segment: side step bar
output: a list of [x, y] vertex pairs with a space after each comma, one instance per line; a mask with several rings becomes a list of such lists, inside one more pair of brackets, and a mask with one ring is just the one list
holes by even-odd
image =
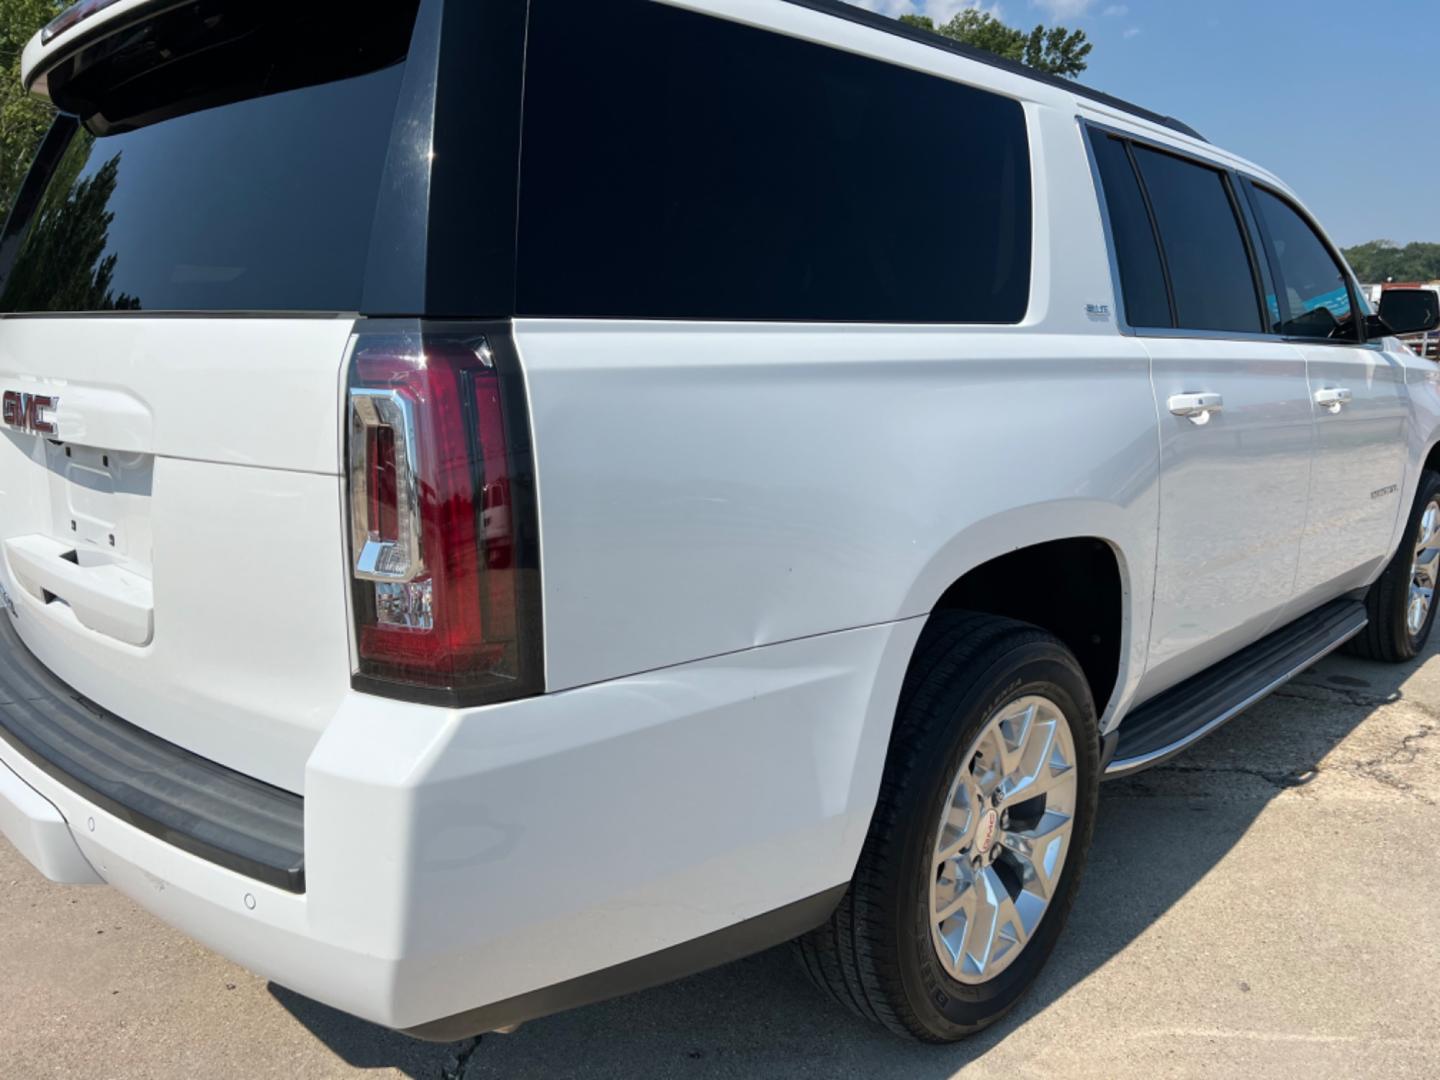
[[1363, 602], [1343, 598], [1326, 605], [1277, 630], [1256, 643], [1142, 704], [1122, 720], [1116, 753], [1105, 769], [1104, 779], [1122, 777], [1162, 763], [1214, 731], [1359, 633], [1369, 622]]

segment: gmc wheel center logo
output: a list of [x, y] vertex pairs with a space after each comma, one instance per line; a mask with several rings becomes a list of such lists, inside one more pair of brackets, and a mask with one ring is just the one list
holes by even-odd
[[46, 395], [34, 395], [8, 390], [3, 393], [3, 421], [8, 426], [42, 435], [55, 435], [56, 429], [54, 421], [46, 415], [58, 408], [60, 398]]

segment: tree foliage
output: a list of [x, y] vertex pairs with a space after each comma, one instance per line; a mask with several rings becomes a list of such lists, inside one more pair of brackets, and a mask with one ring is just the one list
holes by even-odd
[[1390, 280], [1400, 282], [1440, 280], [1440, 243], [1428, 243], [1416, 242], [1401, 246], [1387, 240], [1376, 240], [1346, 249], [1343, 254], [1361, 281], [1368, 283], [1383, 283]]
[[1041, 23], [1028, 32], [1009, 26], [988, 12], [970, 7], [938, 27], [929, 16], [906, 15], [899, 18], [902, 23], [935, 32], [1049, 74], [1076, 77], [1088, 68], [1087, 58], [1093, 47], [1083, 30], [1070, 30], [1062, 26], [1046, 27]]
[[0, 0], [0, 223], [6, 217], [40, 139], [51, 122], [53, 112], [46, 102], [26, 93], [20, 85], [20, 58], [24, 46], [37, 30], [56, 14], [61, 5], [60, 0]]
[[139, 309], [138, 299], [123, 293], [115, 296], [112, 285], [117, 256], [107, 253], [108, 230], [115, 214], [107, 207], [116, 185], [120, 156], [118, 152], [82, 180], [95, 139], [83, 130], [58, 164], [43, 203], [32, 224], [29, 242], [22, 248], [0, 302], [0, 310], [50, 311], [90, 311]]

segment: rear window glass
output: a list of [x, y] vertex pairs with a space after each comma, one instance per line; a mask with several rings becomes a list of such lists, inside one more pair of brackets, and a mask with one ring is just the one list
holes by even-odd
[[[31, 312], [135, 310], [208, 311], [346, 311], [359, 309], [370, 236], [404, 65], [389, 58], [361, 74], [273, 92], [287, 75], [273, 58], [265, 75], [242, 90], [255, 95], [143, 125], [108, 123], [99, 111], [73, 135], [50, 178], [0, 290], [0, 312]], [[120, 80], [132, 110], [153, 109], [165, 86], [145, 85], [149, 99], [137, 99], [133, 80]], [[242, 53], [229, 61], [236, 71], [247, 59]]]
[[1016, 323], [1028, 305], [1031, 251], [1030, 166], [1024, 112], [1017, 101], [865, 57], [646, 0], [532, 0], [526, 73], [517, 290], [521, 315], [909, 322]]

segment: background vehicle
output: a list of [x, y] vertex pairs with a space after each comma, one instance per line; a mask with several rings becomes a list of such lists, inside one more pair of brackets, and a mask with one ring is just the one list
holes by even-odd
[[[631, 990], [792, 938], [816, 980], [862, 1014], [924, 1040], [955, 1039], [1003, 1015], [1054, 948], [1079, 883], [1100, 781], [1167, 759], [1342, 642], [1383, 660], [1413, 656], [1430, 631], [1440, 500], [1435, 369], [1393, 346], [1392, 329], [1362, 309], [1352, 276], [1286, 186], [1171, 120], [830, 2], [420, 0], [359, 21], [347, 5], [121, 3], [80, 7], [26, 47], [25, 79], [62, 108], [0, 241], [1, 490], [0, 829], [53, 879], [108, 882], [198, 938], [283, 984], [379, 1023], [449, 1039]], [[894, 212], [901, 205], [964, 207], [936, 218]]]

